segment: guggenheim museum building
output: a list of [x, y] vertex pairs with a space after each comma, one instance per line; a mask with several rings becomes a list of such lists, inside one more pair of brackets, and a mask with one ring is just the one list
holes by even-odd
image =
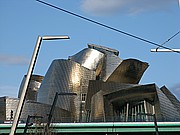
[[[53, 60], [45, 76], [35, 75], [32, 76], [28, 89], [25, 102], [20, 119], [21, 122], [26, 122], [28, 115], [35, 116], [42, 116], [42, 121], [46, 122], [54, 101], [55, 100], [55, 96], [58, 92], [57, 100], [53, 114], [52, 122], [140, 122], [153, 121], [153, 114], [155, 114], [157, 121], [180, 121], [180, 103], [176, 97], [164, 86], [160, 88], [154, 83], [142, 85], [139, 83], [144, 73], [148, 67], [148, 63], [135, 59], [122, 59], [118, 56], [120, 52], [117, 50], [93, 44], [88, 44], [88, 47], [82, 50], [76, 54], [68, 57], [68, 59], [57, 59]], [[26, 76], [24, 76], [19, 90], [19, 94], [18, 98], [4, 97], [0, 97], [0, 123], [13, 120], [17, 105], [22, 89], [23, 84]], [[72, 95], [68, 93], [74, 93]]]

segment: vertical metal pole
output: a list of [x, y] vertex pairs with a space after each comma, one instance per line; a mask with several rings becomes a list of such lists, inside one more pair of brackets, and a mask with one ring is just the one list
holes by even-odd
[[155, 106], [153, 104], [152, 107], [153, 114], [155, 114]]
[[48, 116], [48, 121], [46, 127], [46, 131], [48, 129], [51, 122], [52, 118], [55, 108], [57, 102], [58, 96], [59, 95], [78, 95], [75, 93], [60, 93], [56, 92], [53, 102], [51, 107], [50, 112]]
[[35, 64], [38, 54], [40, 48], [41, 40], [42, 42], [42, 37], [38, 36], [38, 37], [35, 48], [34, 49], [34, 50], [31, 60], [27, 74], [24, 85], [22, 91], [21, 96], [19, 100], [18, 106], [15, 114], [14, 120], [12, 125], [11, 130], [9, 135], [14, 135], [16, 131], [16, 128], [18, 124], [19, 120], [21, 114], [25, 99], [27, 91], [27, 90], [30, 80], [31, 75], [32, 75]]
[[154, 122], [156, 133], [156, 135], [159, 135], [158, 129], [156, 116], [155, 113], [155, 106], [154, 105], [152, 106], [153, 112], [152, 116], [153, 115]]
[[126, 123], [128, 121], [128, 117], [129, 109], [129, 103], [127, 103], [126, 110]]
[[[145, 114], [147, 114], [147, 106], [145, 105], [147, 105], [145, 100], [142, 102], [144, 102], [144, 106]], [[148, 117], [149, 116], [145, 115], [145, 121], [148, 121]]]
[[137, 106], [135, 104], [135, 123], [137, 119], [137, 109], [136, 108]]
[[155, 114], [153, 114], [154, 122], [156, 133], [156, 135], [159, 135], [158, 130], [157, 122]]
[[26, 121], [25, 130], [24, 128], [24, 133], [22, 134], [26, 135], [27, 129], [28, 129], [28, 125], [30, 120], [30, 116], [29, 114]]
[[56, 92], [53, 102], [53, 103], [51, 107], [50, 112], [48, 116], [48, 120], [46, 129], [48, 129], [51, 122], [52, 116], [55, 109], [56, 104], [58, 97], [58, 92]]

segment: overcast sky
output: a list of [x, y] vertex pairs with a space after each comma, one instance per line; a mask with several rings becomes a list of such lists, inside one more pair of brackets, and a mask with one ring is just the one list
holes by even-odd
[[[4, 96], [17, 97], [18, 90], [23, 77], [27, 72], [29, 63], [36, 41], [38, 35], [68, 35], [72, 38], [70, 40], [52, 41], [43, 41], [42, 45], [34, 73], [35, 74], [45, 75], [45, 74], [53, 59], [65, 59], [74, 54], [87, 47], [88, 42], [89, 43], [106, 46], [121, 51], [119, 56], [123, 59], [131, 58], [135, 58], [149, 63], [149, 67], [144, 74], [140, 83], [141, 84], [146, 84], [155, 83], [159, 87], [166, 85], [180, 100], [180, 70], [180, 54], [174, 53], [153, 53], [149, 50], [157, 47], [138, 40], [91, 23], [41, 4], [35, 0], [28, 1], [22, 0], [13, 1], [11, 0], [1, 0], [0, 3], [0, 60], [0, 96]], [[161, 44], [167, 40], [173, 35], [180, 30], [180, 9], [178, 4], [178, 0], [75, 0], [77, 1], [71, 0], [66, 1], [60, 0], [43, 0], [57, 6], [71, 11], [113, 27], [160, 44]], [[164, 45], [171, 48], [180, 48], [180, 35], [178, 35]]]

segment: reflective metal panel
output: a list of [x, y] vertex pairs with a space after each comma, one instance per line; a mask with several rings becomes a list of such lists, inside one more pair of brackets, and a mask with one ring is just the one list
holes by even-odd
[[172, 102], [168, 98], [166, 95], [167, 94], [164, 94], [157, 86], [157, 93], [159, 101], [160, 107], [160, 111], [162, 112], [161, 114], [163, 117], [163, 121], [180, 121], [180, 113], [176, 107], [177, 106], [174, 106]]
[[127, 60], [123, 60], [123, 61], [111, 75], [107, 80], [107, 81], [111, 82], [115, 82], [126, 83], [135, 84], [139, 83], [140, 80], [144, 72], [147, 68], [148, 67], [148, 63], [139, 61], [140, 60], [132, 59], [125, 59]]
[[[42, 81], [44, 77], [39, 75], [32, 75], [31, 77], [30, 84], [27, 91], [26, 100], [32, 100], [37, 101], [37, 96], [38, 90], [40, 87]], [[23, 86], [25, 81], [26, 75], [23, 77], [23, 79], [21, 83], [18, 95], [18, 98], [20, 98]]]
[[56, 92], [61, 93], [68, 93], [68, 92], [77, 94], [77, 96], [63, 95], [59, 95], [58, 101], [57, 102], [57, 106], [61, 108], [71, 112], [76, 119], [76, 121], [81, 121], [81, 114], [83, 110], [84, 112], [84, 108], [82, 108], [81, 94], [83, 93], [87, 93], [88, 86], [89, 80], [95, 80], [95, 72], [81, 66], [77, 63], [73, 61], [69, 60], [64, 60], [60, 59], [62, 60], [54, 60], [51, 65], [46, 74], [38, 93], [38, 102], [44, 103], [47, 104], [52, 105], [54, 97]]
[[88, 47], [92, 49], [97, 50], [103, 53], [104, 53], [105, 57], [102, 64], [102, 70], [101, 70], [99, 75], [98, 76], [98, 80], [101, 80], [106, 81], [113, 72], [119, 65], [122, 61], [118, 56], [119, 55], [119, 51], [116, 50], [111, 48], [106, 47], [93, 44], [88, 44]]
[[82, 66], [94, 71], [96, 70], [98, 66], [101, 62], [103, 60], [104, 54], [96, 50], [87, 48], [85, 49], [84, 49], [78, 53], [74, 55], [69, 57], [69, 59], [78, 63]]
[[167, 97], [176, 108], [178, 111], [180, 115], [180, 102], [179, 101], [171, 92], [166, 86], [164, 86], [160, 88], [161, 90]]
[[107, 81], [107, 80], [109, 77], [119, 65], [122, 61], [119, 57], [111, 53], [106, 53], [106, 54], [103, 64], [102, 70], [100, 76], [101, 79], [99, 80]]
[[[48, 118], [48, 115], [50, 111], [51, 107], [51, 105], [41, 103], [33, 101], [27, 101], [26, 100], [25, 105], [23, 109], [22, 116], [21, 114], [20, 120], [26, 122], [28, 115], [33, 116], [42, 116], [42, 118], [40, 122], [46, 123]], [[72, 116], [71, 117], [71, 112], [68, 111], [60, 108], [58, 107], [56, 107], [53, 113], [53, 117], [52, 122], [74, 122], [74, 120]]]

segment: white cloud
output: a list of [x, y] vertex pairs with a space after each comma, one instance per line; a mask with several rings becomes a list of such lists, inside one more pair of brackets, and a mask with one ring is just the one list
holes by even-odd
[[87, 12], [93, 14], [110, 14], [116, 12], [122, 5], [123, 7], [123, 4], [124, 2], [120, 0], [83, 0], [82, 3], [82, 9]]
[[86, 12], [91, 14], [94, 15], [110, 15], [116, 13], [134, 14], [135, 14], [147, 11], [162, 10], [167, 10], [169, 6], [171, 6], [172, 3], [177, 3], [178, 6], [178, 0], [82, 0], [81, 8]]
[[0, 64], [13, 65], [24, 65], [29, 63], [29, 60], [26, 58], [22, 56], [18, 56], [6, 55], [0, 55]]

